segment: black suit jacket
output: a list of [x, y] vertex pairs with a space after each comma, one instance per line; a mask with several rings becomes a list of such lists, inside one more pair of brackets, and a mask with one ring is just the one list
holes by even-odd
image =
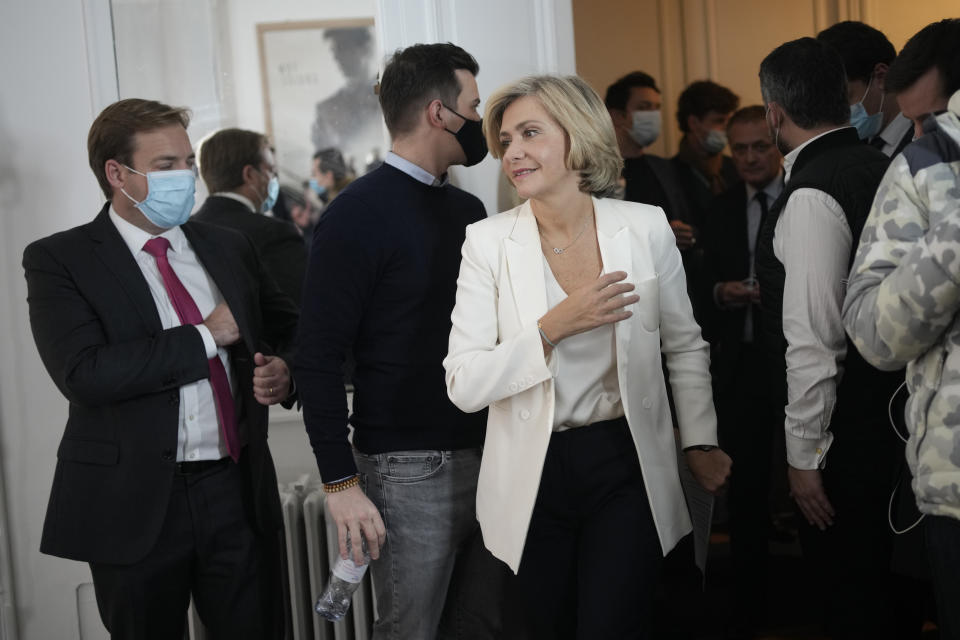
[[307, 258], [306, 246], [303, 238], [292, 223], [252, 212], [241, 202], [224, 196], [210, 196], [192, 218], [197, 221], [234, 229], [241, 232], [251, 240], [259, 253], [261, 259], [282, 290], [299, 305], [301, 297]]
[[[713, 353], [712, 362], [716, 378], [728, 377], [737, 361], [742, 340], [746, 313], [751, 309], [747, 306], [729, 309], [718, 308], [713, 296], [713, 289], [718, 282], [739, 281], [749, 278], [749, 252], [746, 209], [747, 205], [746, 184], [739, 182], [715, 198], [702, 235], [704, 255], [704, 275], [698, 295], [701, 299], [704, 337], [711, 343]], [[754, 314], [756, 322], [760, 314]]]
[[[32, 331], [44, 365], [69, 403], [69, 416], [61, 443], [41, 543], [41, 552], [82, 561], [125, 564], [141, 560], [153, 547], [163, 523], [174, 475], [178, 425], [179, 386], [208, 377], [207, 358], [200, 333], [189, 325], [164, 330], [142, 271], [108, 215], [109, 202], [92, 222], [37, 241], [27, 247], [23, 256]], [[236, 319], [242, 339], [229, 350], [238, 385], [237, 415], [247, 443], [241, 460], [253, 518], [261, 531], [275, 530], [281, 524], [276, 475], [267, 444], [267, 408], [255, 401], [252, 389], [254, 352], [276, 353], [290, 363], [297, 320], [296, 307], [269, 276], [249, 240], [237, 232], [190, 221], [181, 228], [210, 277], [215, 282]]]

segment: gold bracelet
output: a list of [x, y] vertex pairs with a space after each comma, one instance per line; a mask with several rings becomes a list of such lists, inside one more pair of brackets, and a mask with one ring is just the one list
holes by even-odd
[[359, 475], [355, 475], [347, 479], [332, 483], [324, 483], [323, 486], [324, 491], [326, 494], [340, 492], [353, 487], [359, 485], [360, 481]]

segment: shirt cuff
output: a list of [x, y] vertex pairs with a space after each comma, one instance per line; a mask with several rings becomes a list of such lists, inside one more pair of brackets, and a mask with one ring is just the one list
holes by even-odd
[[785, 437], [786, 441], [787, 462], [794, 469], [805, 470], [822, 469], [825, 465], [825, 458], [832, 442], [833, 436], [830, 432], [826, 432], [821, 438], [809, 439], [798, 437], [788, 432]]
[[712, 292], [713, 296], [713, 300], [716, 306], [721, 309], [724, 309], [725, 307], [720, 298], [720, 293], [723, 282], [718, 282], [714, 284]]
[[218, 349], [211, 332], [206, 326], [202, 324], [194, 325], [200, 334], [202, 339], [208, 360], [218, 355]]

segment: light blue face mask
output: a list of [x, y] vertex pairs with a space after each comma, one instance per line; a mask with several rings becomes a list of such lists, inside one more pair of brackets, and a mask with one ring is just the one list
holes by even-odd
[[638, 146], [645, 147], [651, 144], [659, 137], [661, 130], [661, 114], [659, 110], [651, 110], [647, 111], [634, 111], [632, 117], [632, 125], [629, 135]]
[[721, 152], [726, 146], [728, 141], [727, 139], [726, 132], [714, 129], [710, 129], [702, 143], [703, 148], [707, 154], [713, 155]]
[[316, 178], [311, 178], [309, 181], [309, 186], [317, 196], [322, 196], [327, 192], [327, 187], [320, 184]]
[[261, 205], [260, 210], [261, 213], [265, 213], [271, 210], [276, 203], [279, 192], [279, 181], [277, 176], [272, 176], [268, 183], [266, 196]]
[[148, 220], [158, 227], [168, 229], [181, 225], [187, 221], [194, 206], [196, 177], [195, 169], [155, 171], [143, 173], [124, 165], [130, 172], [147, 177], [148, 193], [143, 201], [138, 202], [122, 189], [121, 191]]
[[861, 140], [869, 140], [878, 134], [881, 129], [883, 118], [883, 114], [882, 110], [885, 94], [882, 95], [880, 108], [876, 114], [869, 115], [863, 105], [863, 101], [869, 91], [872, 77], [867, 86], [867, 89], [860, 101], [850, 106], [850, 124], [856, 128], [858, 136]]

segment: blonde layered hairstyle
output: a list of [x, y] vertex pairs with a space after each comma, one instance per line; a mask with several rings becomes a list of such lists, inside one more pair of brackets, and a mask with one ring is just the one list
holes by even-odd
[[527, 76], [499, 89], [488, 100], [484, 116], [483, 127], [489, 150], [495, 158], [501, 159], [505, 150], [499, 139], [504, 112], [514, 101], [527, 96], [535, 97], [565, 132], [569, 144], [565, 166], [580, 173], [579, 190], [598, 197], [610, 196], [615, 190], [623, 165], [610, 116], [602, 100], [586, 82], [577, 76], [543, 76]]

